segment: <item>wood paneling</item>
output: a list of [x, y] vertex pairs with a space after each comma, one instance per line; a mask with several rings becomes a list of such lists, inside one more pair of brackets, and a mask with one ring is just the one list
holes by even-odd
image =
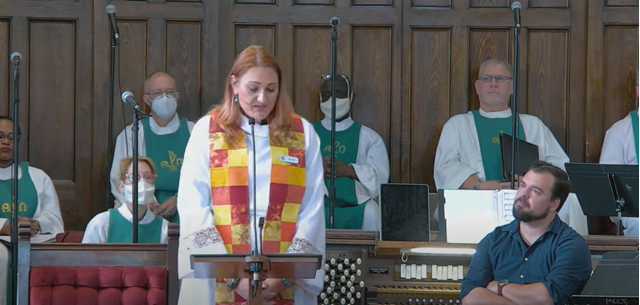
[[29, 98], [29, 122], [34, 122], [29, 131], [28, 138], [29, 144], [28, 157], [29, 161], [35, 164], [41, 164], [41, 169], [57, 180], [75, 181], [74, 176], [75, 120], [70, 119], [76, 117], [75, 96], [75, 70], [69, 68], [75, 66], [76, 28], [74, 22], [33, 21], [30, 26], [30, 50], [28, 57], [33, 67], [47, 67], [47, 69], [32, 69], [28, 81], [30, 85]]
[[[54, 181], [62, 202], [67, 229], [83, 229], [87, 220], [105, 208], [109, 90], [110, 26], [103, 7], [112, 1], [116, 6], [120, 33], [114, 93], [113, 139], [131, 119], [131, 110], [120, 101], [121, 92], [131, 90], [142, 105], [143, 81], [152, 71], [165, 70], [174, 76], [182, 95], [178, 112], [195, 121], [223, 97], [225, 79], [237, 53], [250, 44], [262, 44], [272, 51], [281, 65], [285, 90], [292, 95], [296, 111], [312, 122], [320, 118], [318, 94], [321, 75], [331, 73], [331, 29], [328, 18], [339, 17], [337, 72], [349, 75], [357, 96], [352, 107], [354, 118], [380, 133], [387, 146], [391, 163], [391, 182], [433, 183], [433, 159], [442, 126], [450, 116], [479, 107], [474, 85], [481, 61], [493, 57], [502, 57], [513, 63], [513, 14], [510, 0], [247, 0], [226, 1], [166, 0], [132, 1], [85, 0], [5, 1], [0, 9], [0, 58], [7, 58], [12, 51], [28, 54], [21, 65], [21, 126], [27, 138], [20, 145], [22, 158], [47, 171]], [[636, 106], [635, 86], [638, 45], [638, 0], [528, 0], [523, 2], [519, 69], [518, 110], [538, 116], [552, 131], [573, 161], [597, 162], [605, 130]], [[11, 113], [12, 84], [8, 60], [0, 61], [0, 114]], [[56, 137], [45, 136], [44, 130], [55, 130]]]
[[[0, 102], [0, 115], [9, 115], [9, 104], [14, 99], [9, 94], [9, 87], [13, 85], [12, 74], [13, 68], [13, 64], [10, 64], [9, 60], [0, 60], [0, 101], [7, 101], [6, 103]], [[0, 19], [0, 58], [5, 58], [9, 59], [10, 53], [10, 43], [9, 39], [10, 27], [9, 28], [10, 22], [6, 19]]]
[[529, 7], [532, 8], [568, 8], [569, 6], [569, 0], [529, 0]]
[[201, 116], [201, 85], [202, 73], [201, 69], [202, 57], [202, 45], [201, 41], [202, 35], [201, 26], [200, 22], [172, 22], [167, 22], [166, 29], [167, 36], [166, 59], [164, 70], [170, 73], [176, 80], [176, 86], [180, 93], [178, 112], [181, 116], [184, 116], [191, 120], [195, 120]]
[[523, 95], [527, 98], [519, 101], [526, 105], [526, 113], [533, 114], [542, 120], [551, 130], [560, 144], [566, 148], [566, 135], [568, 131], [566, 106], [567, 102], [567, 91], [569, 66], [567, 61], [569, 56], [568, 51], [566, 31], [530, 30], [528, 40], [528, 55], [526, 83], [528, 91]]
[[433, 162], [440, 131], [449, 115], [450, 91], [450, 55], [451, 31], [447, 29], [414, 29], [412, 33], [411, 73], [410, 123], [411, 127], [410, 136], [411, 145], [410, 152], [410, 181], [432, 181], [433, 173]]
[[[351, 108], [352, 118], [379, 133], [387, 146], [387, 152], [391, 142], [390, 129], [392, 98], [392, 80], [389, 76], [392, 72], [392, 27], [354, 27], [352, 37], [352, 56], [353, 60], [352, 67], [353, 72], [350, 76], [355, 97]], [[381, 114], [376, 116], [369, 114]]]

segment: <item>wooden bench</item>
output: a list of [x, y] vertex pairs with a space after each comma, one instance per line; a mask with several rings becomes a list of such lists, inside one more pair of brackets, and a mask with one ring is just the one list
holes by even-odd
[[54, 243], [30, 244], [29, 223], [20, 223], [18, 249], [19, 256], [18, 269], [18, 305], [49, 305], [54, 301], [59, 304], [90, 303], [98, 305], [112, 303], [114, 299], [122, 298], [124, 304], [177, 304], [179, 289], [179, 282], [177, 270], [177, 261], [179, 230], [179, 224], [169, 224], [167, 244], [98, 244]]

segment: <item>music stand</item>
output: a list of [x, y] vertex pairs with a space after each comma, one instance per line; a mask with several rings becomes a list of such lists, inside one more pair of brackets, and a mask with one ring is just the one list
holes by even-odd
[[588, 163], [566, 163], [565, 166], [573, 188], [579, 200], [584, 214], [588, 216], [617, 216], [617, 235], [620, 235], [621, 229], [621, 217], [639, 217], [638, 197], [639, 193], [638, 184], [638, 165], [615, 165]]
[[[260, 282], [255, 293], [253, 285], [249, 285], [250, 289], [249, 294], [251, 300], [247, 300], [249, 305], [258, 304], [262, 304], [262, 281], [267, 278], [311, 279], [316, 277], [316, 270], [320, 270], [323, 255], [320, 253], [315, 254], [311, 253], [284, 253], [282, 254], [248, 255], [244, 254], [203, 254], [191, 255], [191, 266], [194, 271], [194, 278], [251, 278], [250, 265], [255, 263], [262, 264], [262, 272], [260, 272]], [[250, 296], [254, 296], [252, 300]]]

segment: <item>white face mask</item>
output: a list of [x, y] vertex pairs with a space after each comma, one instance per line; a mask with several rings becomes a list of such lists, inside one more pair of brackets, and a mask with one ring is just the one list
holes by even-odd
[[[340, 119], [349, 113], [350, 109], [351, 99], [349, 98], [336, 98], [336, 119]], [[320, 108], [326, 118], [331, 119], [331, 102], [332, 100], [330, 96], [326, 101], [320, 103]]]
[[177, 101], [174, 97], [167, 95], [163, 95], [158, 97], [153, 100], [151, 106], [151, 110], [159, 117], [163, 119], [168, 119], [176, 113], [177, 105]]
[[[145, 179], [141, 179], [138, 183], [138, 205], [146, 205], [149, 203], [156, 201], [154, 194], [155, 190], [155, 185], [148, 183]], [[132, 195], [133, 189], [132, 184], [124, 184], [124, 199], [126, 203], [132, 203], [133, 201]]]

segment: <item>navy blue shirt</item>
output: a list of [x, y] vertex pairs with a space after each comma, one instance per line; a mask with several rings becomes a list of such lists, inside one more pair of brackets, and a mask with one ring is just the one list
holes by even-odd
[[507, 225], [498, 227], [478, 244], [467, 273], [463, 279], [461, 289], [461, 299], [476, 287], [486, 287], [488, 283], [494, 280], [498, 281], [506, 279], [511, 283], [526, 284], [541, 282], [545, 285], [555, 305], [563, 305], [569, 302], [570, 297], [581, 292], [588, 280], [592, 270], [590, 252], [587, 244], [581, 236], [563, 222], [556, 216], [547, 229], [530, 247], [526, 245], [519, 233], [519, 221], [515, 220]]

